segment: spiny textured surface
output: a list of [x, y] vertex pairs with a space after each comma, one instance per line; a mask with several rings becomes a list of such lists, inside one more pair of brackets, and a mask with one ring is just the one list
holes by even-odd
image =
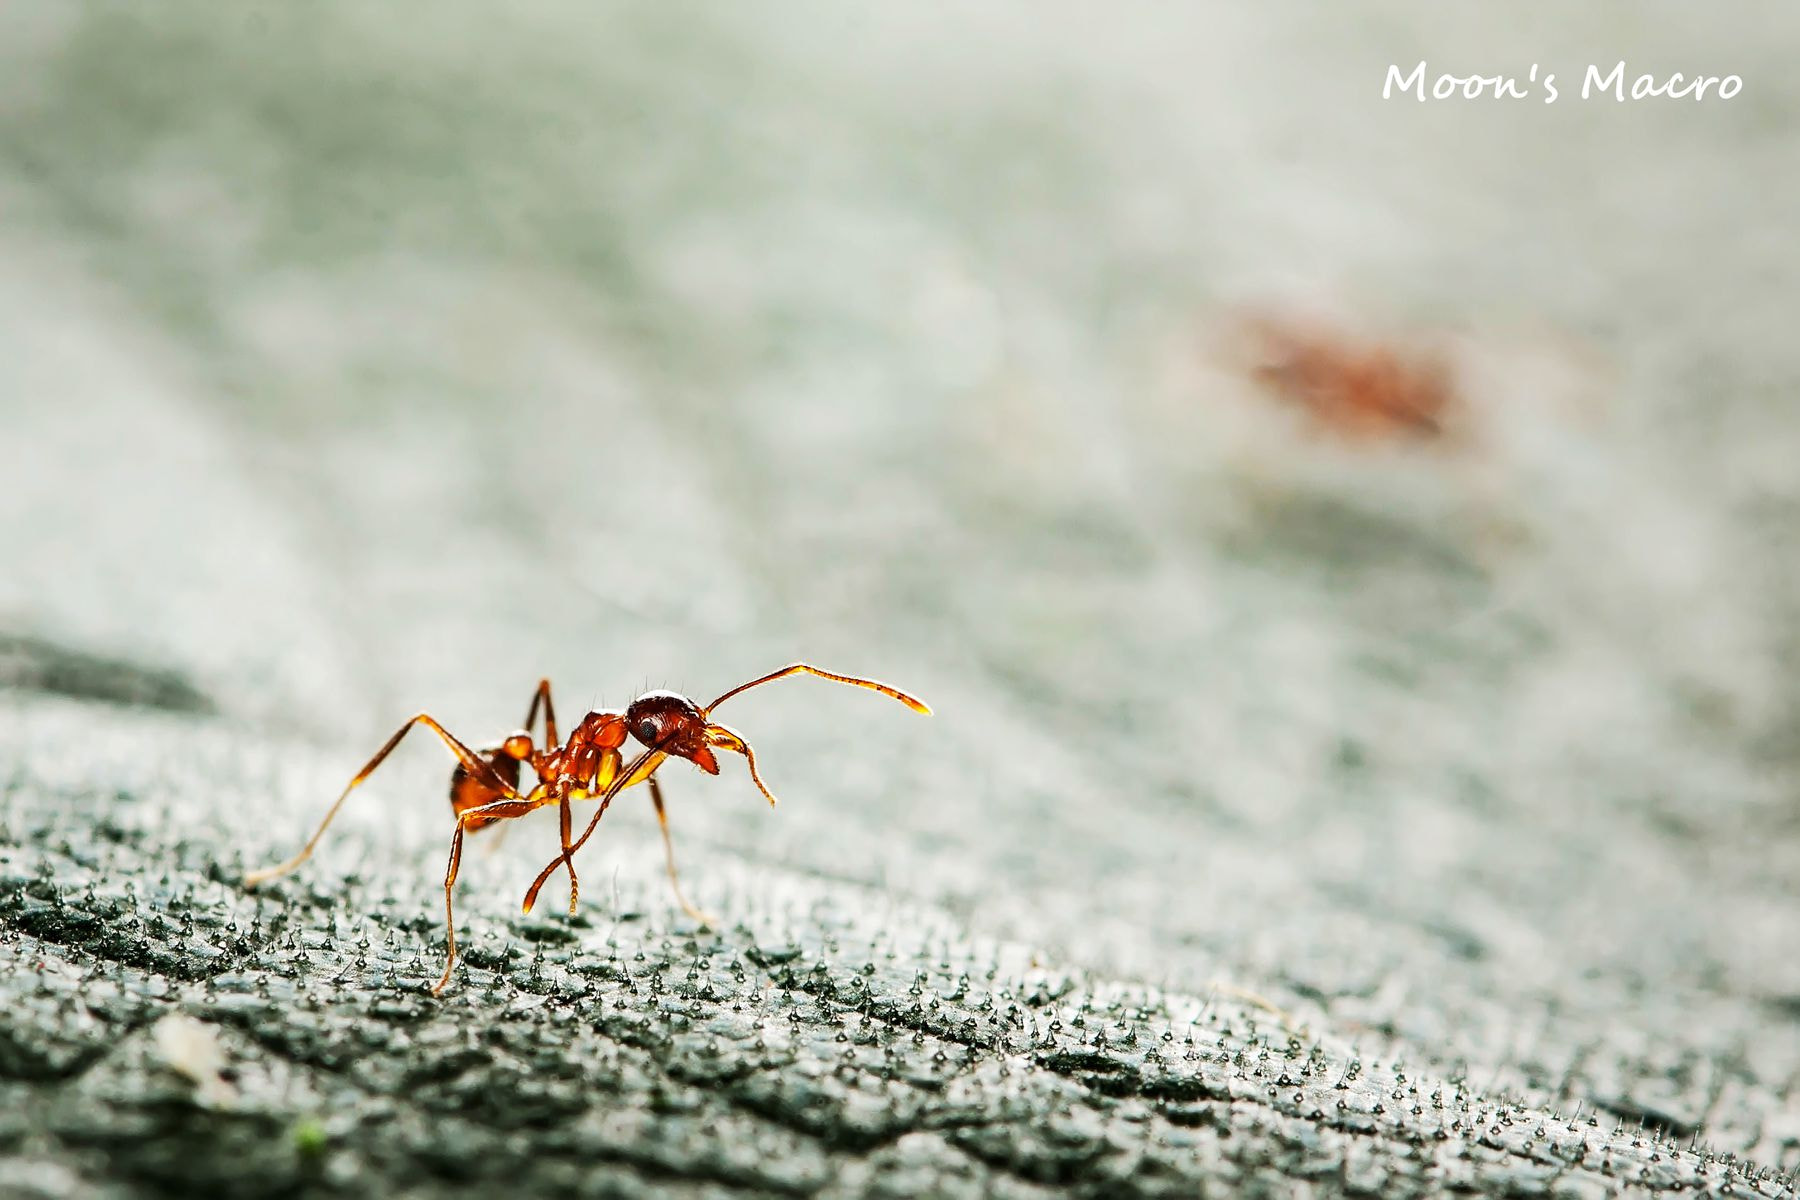
[[[1692, 1191], [1791, 1196], [1800, 1164], [1800, 427], [1792, 281], [1800, 276], [1790, 18], [1598, 4], [1547, 30], [1493, 11], [1407, 4], [1108, 15], [998, 3], [851, 17], [830, 4], [689, 13], [543, 2], [401, 26], [353, 3], [270, 10], [9, 3], [0, 9], [0, 408], [9, 449], [0, 518], [0, 1195], [545, 1193], [1551, 1195]], [[731, 701], [784, 805], [771, 813], [742, 776], [668, 775], [672, 821], [694, 900], [726, 920], [706, 935], [674, 913], [645, 799], [624, 798], [585, 852], [582, 913], [516, 915], [524, 885], [554, 850], [553, 821], [475, 839], [459, 901], [469, 959], [439, 1003], [446, 758], [409, 743], [355, 800], [307, 869], [256, 895], [235, 881], [292, 853], [355, 766], [420, 706], [476, 743], [509, 728], [548, 673], [565, 719], [655, 685], [706, 695], [798, 656], [916, 689], [937, 717], [806, 680]], [[1400, 340], [1441, 341], [1476, 432], [1454, 448], [1320, 444], [1210, 350], [1245, 301], [1339, 299]], [[1462, 73], [1508, 56], [1577, 77], [1588, 60], [1746, 76], [1732, 104], [1423, 105], [1379, 100], [1386, 64], [1423, 57]], [[203, 1088], [207, 1055], [159, 1032], [171, 1012], [211, 1027], [232, 1095]]]
[[[718, 933], [668, 926], [619, 899], [609, 920], [478, 921], [457, 991], [442, 1002], [422, 993], [436, 972], [434, 924], [391, 882], [332, 877], [261, 902], [247, 898], [208, 845], [159, 829], [157, 797], [123, 791], [106, 821], [11, 823], [0, 872], [8, 995], [0, 1057], [11, 1098], [5, 1183], [24, 1192], [72, 1190], [76, 1179], [118, 1193], [431, 1194], [517, 1185], [571, 1194], [989, 1195], [1430, 1194], [1599, 1195], [1625, 1183], [1657, 1193], [1696, 1189], [1780, 1196], [1790, 1185], [1751, 1162], [1694, 1147], [1690, 1132], [1580, 1109], [1553, 1112], [1475, 1085], [1465, 1068], [1405, 1061], [1386, 1039], [1373, 1055], [1237, 996], [1202, 998], [1092, 979], [983, 938], [941, 912], [778, 873], [724, 896], [738, 920]], [[149, 1027], [173, 1009], [217, 1027], [233, 1097], [205, 1105], [155, 1050]]]

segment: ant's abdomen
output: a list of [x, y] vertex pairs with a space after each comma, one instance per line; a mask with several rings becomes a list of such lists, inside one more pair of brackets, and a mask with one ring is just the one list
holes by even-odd
[[[450, 800], [454, 813], [459, 814], [503, 798], [503, 793], [472, 773], [459, 762], [452, 774], [450, 789]], [[516, 790], [520, 774], [520, 763], [499, 747], [481, 751], [480, 755], [498, 777]], [[480, 819], [467, 823], [466, 828], [473, 833], [491, 823], [492, 819]]]

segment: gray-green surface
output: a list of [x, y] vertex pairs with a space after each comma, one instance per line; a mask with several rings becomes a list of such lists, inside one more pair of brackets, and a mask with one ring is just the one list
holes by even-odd
[[[1674, 6], [966, 7], [851, 14], [840, 7], [518, 6], [404, 17], [374, 6], [12, 5], [0, 11], [0, 752], [0, 1195], [514, 1193], [1597, 1195], [1627, 1187], [1791, 1195], [1800, 1158], [1799, 462], [1794, 20]], [[519, 895], [556, 840], [547, 817], [464, 865], [468, 960], [442, 1002], [420, 994], [440, 964], [445, 755], [411, 745], [367, 788], [302, 875], [250, 896], [236, 878], [293, 850], [354, 767], [418, 707], [480, 741], [517, 721], [540, 674], [556, 680], [564, 720], [652, 685], [714, 692], [796, 656], [916, 688], [938, 716], [801, 680], [731, 702], [784, 805], [771, 813], [742, 776], [668, 772], [672, 815], [691, 891], [726, 922], [704, 935], [671, 906], [644, 797], [626, 796], [584, 853], [584, 913], [516, 916]], [[1310, 447], [1256, 416], [1197, 352], [1232, 305], [1269, 296], [1332, 297], [1400, 326], [1458, 329], [1467, 395], [1492, 425], [1474, 448], [1436, 456]], [[1381, 102], [1385, 65], [1423, 58], [1448, 71], [1557, 70], [1559, 104]], [[1742, 74], [1729, 104], [1577, 102], [1570, 76], [1622, 57], [1646, 70]], [[163, 1059], [156, 1022], [174, 1010], [215, 1026], [235, 1096], [207, 1104]]]

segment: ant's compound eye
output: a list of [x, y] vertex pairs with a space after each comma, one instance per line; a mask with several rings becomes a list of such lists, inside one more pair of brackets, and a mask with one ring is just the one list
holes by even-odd
[[659, 728], [656, 722], [647, 718], [638, 721], [634, 729], [634, 735], [647, 746], [654, 745], [659, 735]]

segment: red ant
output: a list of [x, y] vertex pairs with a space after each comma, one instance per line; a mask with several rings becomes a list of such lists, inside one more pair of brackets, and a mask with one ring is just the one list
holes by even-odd
[[[647, 781], [661, 831], [670, 883], [683, 910], [705, 926], [714, 923], [681, 892], [661, 789], [654, 773], [671, 756], [685, 758], [710, 775], [721, 772], [713, 748], [740, 753], [746, 760], [751, 779], [773, 807], [777, 800], [761, 779], [751, 745], [733, 729], [710, 721], [710, 713], [733, 695], [786, 676], [803, 673], [880, 692], [927, 716], [930, 707], [900, 690], [874, 680], [838, 674], [798, 662], [731, 689], [704, 707], [672, 691], [651, 691], [639, 696], [624, 710], [590, 711], [560, 745], [548, 678], [539, 683], [522, 730], [481, 751], [471, 750], [423, 711], [405, 722], [347, 785], [301, 852], [282, 864], [245, 875], [248, 889], [293, 871], [308, 859], [350, 793], [369, 777], [415, 725], [423, 724], [439, 735], [459, 761], [451, 777], [450, 800], [457, 820], [445, 877], [447, 957], [444, 973], [431, 992], [437, 996], [448, 985], [456, 959], [453, 896], [465, 834], [555, 803], [561, 819], [561, 854], [536, 878], [523, 904], [529, 913], [542, 886], [560, 865], [569, 870], [571, 916], [576, 910], [580, 891], [572, 856], [588, 839], [612, 799], [623, 789]], [[571, 802], [597, 797], [601, 806], [579, 839], [572, 842]], [[621, 750], [629, 734], [648, 748], [627, 766]], [[538, 781], [527, 792], [520, 791], [520, 766], [529, 764]], [[545, 744], [538, 750], [530, 733], [542, 707]]]
[[1434, 355], [1405, 355], [1389, 347], [1357, 340], [1299, 320], [1255, 317], [1245, 323], [1244, 332], [1260, 353], [1251, 373], [1282, 398], [1300, 407], [1316, 427], [1351, 440], [1412, 439], [1426, 441], [1443, 436], [1457, 400], [1449, 366]]

